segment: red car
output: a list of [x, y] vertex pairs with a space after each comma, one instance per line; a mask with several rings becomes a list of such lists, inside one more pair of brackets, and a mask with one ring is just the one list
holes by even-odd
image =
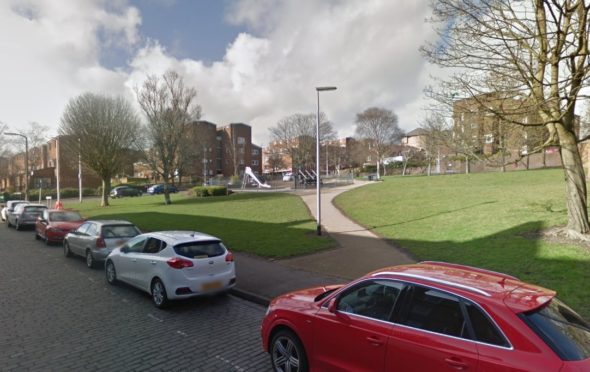
[[60, 209], [49, 209], [43, 211], [43, 214], [36, 220], [35, 229], [36, 238], [44, 240], [47, 245], [51, 244], [53, 242], [62, 242], [64, 238], [69, 232], [78, 228], [86, 220], [77, 211]]
[[423, 262], [418, 264], [390, 267], [370, 273], [348, 285], [314, 288], [285, 294], [272, 301], [262, 324], [261, 331], [264, 350], [270, 353], [272, 365], [275, 371], [407, 371], [425, 372], [458, 371], [590, 371], [590, 325], [577, 314], [555, 297], [556, 292], [521, 281], [509, 275], [466, 266], [435, 262]]

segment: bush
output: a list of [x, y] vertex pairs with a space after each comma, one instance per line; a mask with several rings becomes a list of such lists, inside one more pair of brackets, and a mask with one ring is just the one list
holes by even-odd
[[[64, 188], [60, 190], [60, 198], [75, 198], [79, 196], [79, 190], [76, 188]], [[44, 201], [46, 196], [50, 196], [54, 199], [57, 199], [57, 193], [56, 189], [42, 189], [41, 192], [42, 192], [41, 197]], [[39, 189], [30, 189], [29, 192], [29, 200], [39, 200]], [[96, 196], [96, 188], [83, 188], [82, 191], [83, 196]]]
[[227, 187], [223, 186], [197, 186], [192, 188], [190, 194], [197, 197], [220, 196], [224, 196], [229, 194]]

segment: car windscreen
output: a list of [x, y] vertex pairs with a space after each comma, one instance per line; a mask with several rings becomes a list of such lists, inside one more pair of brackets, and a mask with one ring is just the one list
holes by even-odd
[[133, 225], [106, 225], [102, 227], [102, 237], [106, 239], [113, 238], [127, 238], [134, 237], [140, 234], [140, 231]]
[[49, 220], [55, 222], [61, 222], [78, 221], [82, 220], [82, 218], [80, 214], [76, 212], [62, 211], [58, 212], [51, 212], [49, 216]]
[[564, 361], [576, 361], [586, 359], [590, 357], [590, 325], [574, 311], [558, 299], [554, 298], [551, 302], [544, 306], [531, 312], [520, 314], [520, 316], [530, 328], [541, 337], [550, 348]]
[[207, 258], [219, 256], [225, 253], [226, 249], [222, 242], [213, 240], [214, 241], [205, 241], [184, 243], [174, 246], [174, 251], [179, 255], [189, 258], [194, 259]]

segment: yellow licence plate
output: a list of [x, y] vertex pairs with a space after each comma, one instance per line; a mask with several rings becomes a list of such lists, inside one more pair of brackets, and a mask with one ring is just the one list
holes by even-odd
[[204, 283], [202, 286], [202, 290], [204, 290], [205, 291], [218, 289], [222, 287], [222, 283], [219, 281], [214, 281], [216, 282], [212, 282]]

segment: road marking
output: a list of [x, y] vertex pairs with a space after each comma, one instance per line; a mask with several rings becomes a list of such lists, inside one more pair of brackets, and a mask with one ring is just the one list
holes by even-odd
[[148, 318], [149, 317], [159, 322], [163, 322], [165, 320], [155, 317], [154, 315], [150, 314], [148, 314]]
[[186, 337], [188, 337], [188, 335], [184, 332], [180, 331], [176, 331], [176, 333]]
[[218, 355], [216, 355], [215, 358], [229, 365], [234, 369], [237, 371], [245, 371], [245, 369], [227, 359], [224, 358]]

